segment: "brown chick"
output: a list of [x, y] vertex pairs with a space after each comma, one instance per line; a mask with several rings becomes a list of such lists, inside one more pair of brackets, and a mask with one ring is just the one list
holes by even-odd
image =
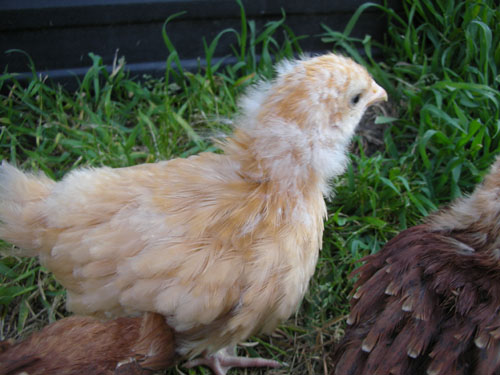
[[131, 318], [122, 317], [107, 321], [102, 321], [96, 318], [76, 316], [62, 319], [46, 327], [23, 341], [13, 344], [9, 342], [0, 342], [0, 375], [26, 374], [31, 375], [79, 375], [83, 374], [102, 375], [143, 375], [152, 374], [154, 370], [163, 370], [174, 363], [175, 351], [173, 332], [167, 325], [163, 316], [147, 312], [143, 317]]
[[421, 225], [407, 229], [386, 244], [381, 251], [364, 259], [365, 264], [353, 272], [360, 277], [355, 285], [351, 308], [345, 335], [333, 353], [334, 369], [331, 374], [342, 375], [421, 375], [487, 375], [500, 374], [500, 216], [500, 158], [498, 158], [490, 173], [470, 197], [460, 199], [450, 206], [431, 216]]
[[329, 54], [322, 56], [285, 62], [278, 66], [275, 81], [258, 83], [241, 101], [241, 114], [237, 120], [233, 134], [220, 144], [224, 154], [204, 153], [185, 159], [179, 159], [118, 169], [104, 168], [74, 170], [58, 183], [41, 175], [25, 174], [5, 162], [0, 169], [0, 237], [24, 249], [26, 255], [38, 255], [42, 264], [48, 268], [67, 289], [67, 309], [76, 313], [103, 316], [118, 316], [150, 311], [164, 315], [168, 324], [176, 330], [177, 354], [190, 359], [203, 353], [206, 358], [187, 365], [207, 364], [218, 374], [224, 374], [230, 366], [278, 366], [278, 362], [226, 356], [227, 350], [254, 334], [271, 331], [294, 312], [305, 293], [316, 264], [321, 243], [326, 210], [324, 196], [330, 194], [328, 180], [343, 171], [347, 162], [347, 146], [363, 113], [369, 105], [387, 98], [385, 91], [377, 85], [364, 68], [345, 57]]

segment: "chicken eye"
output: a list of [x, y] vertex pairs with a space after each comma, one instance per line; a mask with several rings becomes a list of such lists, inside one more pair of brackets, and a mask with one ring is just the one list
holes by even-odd
[[358, 94], [354, 96], [351, 100], [351, 104], [354, 105], [358, 103], [361, 97], [361, 94]]

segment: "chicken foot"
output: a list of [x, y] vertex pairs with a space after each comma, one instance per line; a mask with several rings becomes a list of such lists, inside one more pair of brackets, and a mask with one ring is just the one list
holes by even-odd
[[267, 367], [276, 368], [281, 367], [282, 364], [278, 361], [261, 358], [257, 358], [241, 357], [236, 355], [236, 347], [227, 347], [214, 354], [206, 354], [202, 357], [186, 362], [183, 366], [187, 368], [192, 368], [201, 365], [207, 366], [213, 371], [215, 375], [226, 375], [229, 370], [234, 367], [240, 368], [253, 367]]

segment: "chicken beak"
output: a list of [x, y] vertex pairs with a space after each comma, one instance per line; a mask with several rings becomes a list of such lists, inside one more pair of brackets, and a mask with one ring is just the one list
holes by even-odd
[[377, 83], [373, 82], [372, 87], [370, 91], [368, 99], [367, 106], [370, 106], [374, 104], [382, 101], [386, 101], [388, 100], [388, 96], [385, 90], [380, 86]]

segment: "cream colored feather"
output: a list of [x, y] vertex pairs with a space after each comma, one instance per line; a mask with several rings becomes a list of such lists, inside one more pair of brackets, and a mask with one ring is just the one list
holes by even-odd
[[222, 144], [223, 154], [203, 153], [193, 157], [118, 169], [104, 168], [75, 170], [57, 184], [43, 176], [25, 174], [4, 162], [0, 170], [0, 237], [27, 250], [29, 255], [38, 254], [42, 262], [68, 290], [67, 309], [75, 313], [102, 316], [136, 315], [146, 311], [161, 313], [175, 330], [179, 354], [190, 357], [205, 352], [212, 353], [246, 339], [252, 334], [270, 331], [294, 312], [305, 293], [317, 261], [326, 210], [323, 196], [328, 193], [328, 180], [345, 169], [346, 148], [366, 107], [387, 97], [362, 66], [345, 57], [329, 54], [313, 58], [287, 62], [278, 67], [274, 82], [257, 85], [241, 102], [242, 110], [233, 135]]

